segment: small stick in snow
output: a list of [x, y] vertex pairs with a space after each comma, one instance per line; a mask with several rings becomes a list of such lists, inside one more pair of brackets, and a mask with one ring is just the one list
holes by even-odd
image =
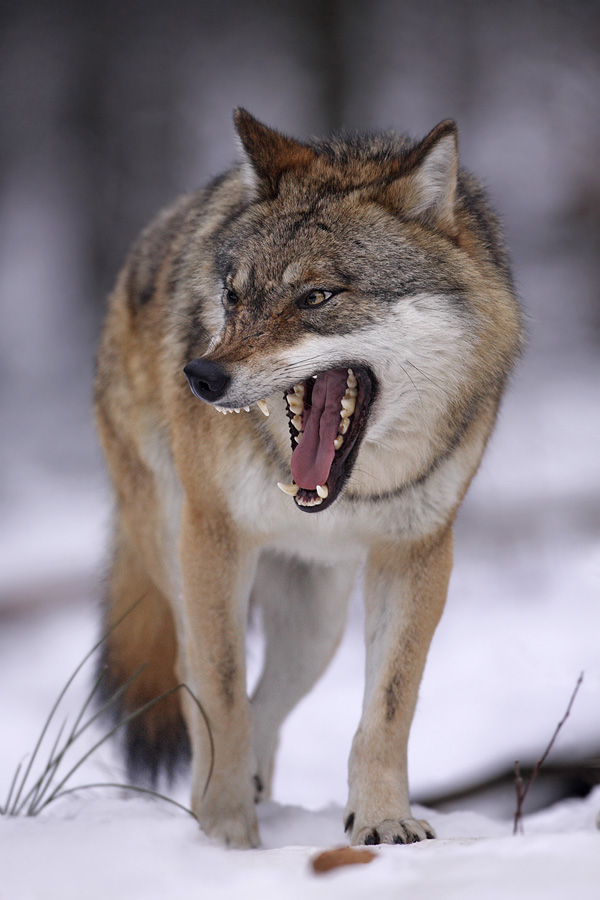
[[522, 832], [522, 811], [525, 799], [533, 783], [550, 752], [561, 729], [569, 716], [576, 696], [583, 680], [584, 673], [582, 672], [579, 676], [567, 707], [565, 714], [558, 724], [550, 741], [540, 759], [536, 763], [523, 788], [523, 781], [518, 760], [514, 763], [515, 781], [515, 786], [517, 803], [514, 820], [513, 834], [517, 834], [520, 828]]

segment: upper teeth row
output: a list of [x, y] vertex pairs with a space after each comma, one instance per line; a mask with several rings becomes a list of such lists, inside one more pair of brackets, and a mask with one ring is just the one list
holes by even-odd
[[[349, 419], [355, 411], [357, 394], [357, 380], [352, 370], [348, 368], [347, 387], [341, 402], [339, 432], [334, 441], [334, 446], [337, 451], [343, 444], [343, 436], [347, 433], [349, 426]], [[303, 400], [305, 391], [303, 384], [297, 384], [290, 393], [285, 396], [290, 410], [293, 414], [292, 423], [298, 433], [295, 442], [300, 442], [302, 426], [302, 416], [304, 409], [304, 404]]]
[[[221, 413], [225, 414], [230, 413], [239, 413], [243, 410], [249, 413], [250, 409], [250, 406], [246, 406], [241, 408], [227, 408], [216, 405], [215, 404], [214, 408]], [[268, 417], [269, 416], [269, 412], [266, 401], [265, 399], [257, 401], [257, 405], [264, 415]]]
[[338, 437], [334, 440], [334, 446], [336, 450], [343, 444], [343, 437], [347, 432], [349, 428], [349, 420], [356, 408], [357, 388], [357, 380], [352, 370], [348, 369], [347, 387], [344, 395], [341, 401], [340, 422], [338, 427], [339, 431]]
[[295, 443], [299, 443], [301, 439], [302, 421], [302, 415], [304, 408], [303, 400], [305, 392], [304, 384], [301, 383], [294, 386], [293, 390], [285, 396], [289, 409], [293, 413], [292, 424], [298, 433], [294, 438]]

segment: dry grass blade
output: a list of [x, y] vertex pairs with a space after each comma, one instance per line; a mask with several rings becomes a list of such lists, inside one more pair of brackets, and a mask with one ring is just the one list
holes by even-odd
[[4, 814], [16, 815], [19, 808], [19, 802], [34, 763], [50, 724], [58, 708], [69, 688], [85, 664], [118, 626], [145, 597], [145, 594], [134, 602], [109, 630], [105, 632], [79, 664], [65, 684], [53, 706], [45, 722], [18, 788], [12, 807], [5, 805]]
[[26, 816], [35, 816], [58, 798], [88, 787], [116, 787], [153, 796], [175, 805], [196, 819], [192, 811], [159, 792], [133, 785], [110, 783], [97, 783], [70, 788], [66, 787], [67, 783], [84, 762], [102, 745], [118, 731], [154, 705], [179, 690], [185, 690], [196, 705], [206, 725], [210, 747], [210, 765], [204, 790], [206, 794], [214, 768], [214, 742], [209, 720], [202, 705], [187, 685], [182, 683], [161, 694], [135, 710], [92, 745], [59, 781], [55, 785], [58, 769], [66, 754], [90, 726], [113, 705], [142, 672], [146, 664], [142, 666], [110, 695], [108, 699], [83, 723], [84, 717], [106, 673], [101, 672], [87, 696], [68, 735], [61, 746], [61, 740], [67, 724], [67, 718], [61, 725], [44, 768], [40, 775], [27, 790], [27, 782], [45, 737], [60, 704], [75, 679], [87, 661], [123, 620], [145, 597], [140, 597], [99, 640], [76, 668], [61, 691], [44, 724], [26, 768], [22, 775], [23, 760], [16, 768], [4, 806], [0, 807], [0, 815], [16, 816], [22, 814], [27, 806]]
[[583, 671], [579, 676], [569, 702], [565, 713], [559, 722], [544, 752], [535, 764], [533, 769], [526, 782], [524, 788], [520, 769], [519, 760], [515, 761], [514, 767], [515, 777], [515, 786], [517, 802], [514, 819], [513, 834], [517, 834], [521, 825], [522, 813], [524, 802], [531, 787], [539, 773], [551, 750], [559, 733], [569, 716], [575, 699], [584, 677]]
[[175, 806], [188, 814], [197, 822], [197, 817], [192, 810], [169, 797], [151, 789], [133, 785], [108, 782], [95, 783], [85, 784], [63, 790], [53, 799], [58, 799], [66, 795], [75, 793], [83, 790], [101, 788], [112, 788], [135, 792], [149, 795], [169, 803]]
[[195, 701], [206, 723], [209, 735], [211, 748], [211, 761], [207, 780], [204, 790], [205, 794], [211, 777], [214, 765], [214, 745], [208, 719], [201, 705], [186, 684], [182, 683], [163, 693], [140, 707], [115, 726], [89, 749], [67, 773], [44, 802], [38, 805], [34, 814], [38, 813], [56, 799], [64, 786], [73, 775], [88, 758], [103, 744], [128, 723], [134, 720], [148, 709], [180, 689], [185, 689]]

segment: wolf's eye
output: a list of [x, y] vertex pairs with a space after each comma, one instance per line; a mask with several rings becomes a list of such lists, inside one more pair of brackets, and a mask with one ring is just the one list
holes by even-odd
[[225, 300], [227, 304], [231, 305], [235, 305], [239, 300], [238, 296], [232, 288], [226, 288], [224, 294]]
[[321, 305], [334, 296], [334, 292], [320, 289], [313, 289], [302, 298], [299, 305], [306, 307], [315, 307]]

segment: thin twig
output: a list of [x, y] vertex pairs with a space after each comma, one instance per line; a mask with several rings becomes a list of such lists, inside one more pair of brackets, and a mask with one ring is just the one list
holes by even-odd
[[541, 768], [548, 756], [559, 733], [569, 716], [575, 699], [584, 677], [584, 673], [582, 671], [577, 681], [564, 715], [557, 725], [553, 735], [544, 752], [540, 758], [536, 763], [523, 788], [523, 782], [518, 761], [515, 761], [514, 767], [517, 802], [514, 819], [513, 834], [517, 834], [521, 825], [522, 813], [523, 805], [529, 791]]

